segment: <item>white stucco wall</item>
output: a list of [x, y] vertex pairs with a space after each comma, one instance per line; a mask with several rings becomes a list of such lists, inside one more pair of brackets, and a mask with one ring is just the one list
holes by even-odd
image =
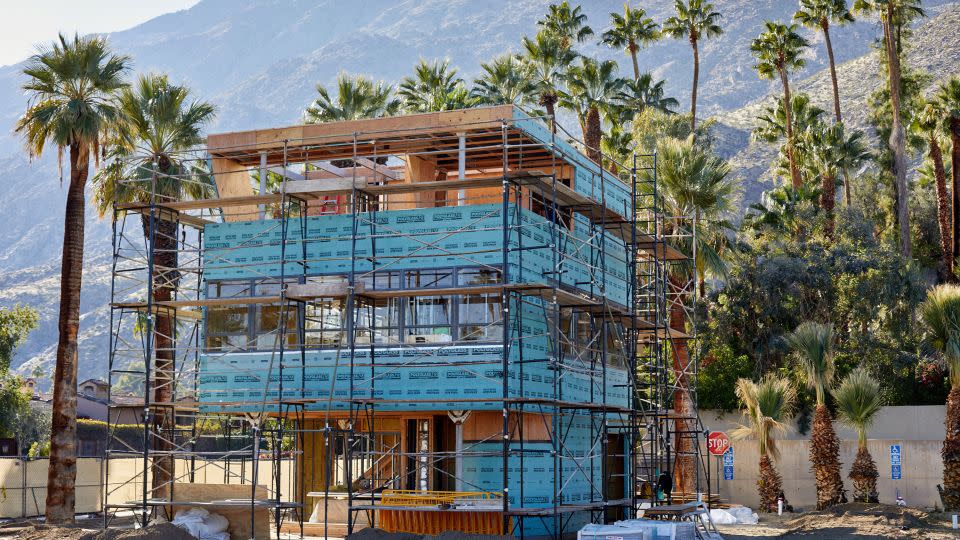
[[[881, 502], [894, 503], [898, 489], [909, 506], [929, 508], [941, 505], [935, 485], [942, 484], [942, 463], [940, 452], [944, 430], [944, 406], [883, 407], [869, 433], [868, 447], [878, 467], [878, 490]], [[815, 505], [815, 485], [809, 462], [809, 434], [801, 434], [794, 428], [778, 443], [782, 457], [775, 463], [784, 480], [784, 491], [789, 503], [799, 508], [809, 509]], [[716, 492], [719, 480], [719, 493], [725, 501], [754, 507], [759, 503], [756, 486], [759, 456], [756, 442], [751, 440], [732, 442], [735, 456], [734, 481], [724, 481], [721, 458], [711, 458], [711, 491]], [[848, 494], [852, 496], [852, 484], [847, 476], [857, 449], [856, 434], [851, 430], [836, 422], [837, 433], [841, 440], [840, 458]], [[701, 417], [708, 430], [730, 433], [740, 420], [739, 414], [719, 414], [714, 411], [701, 411]], [[891, 480], [890, 448], [894, 443], [902, 446], [902, 480]]]

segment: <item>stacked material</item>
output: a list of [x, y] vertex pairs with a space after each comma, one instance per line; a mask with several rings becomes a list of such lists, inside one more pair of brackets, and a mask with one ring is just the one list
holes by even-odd
[[611, 525], [588, 524], [578, 532], [578, 540], [606, 540], [612, 537], [621, 538], [625, 540], [696, 540], [696, 525], [692, 522], [677, 522], [640, 519], [632, 519], [617, 522]]

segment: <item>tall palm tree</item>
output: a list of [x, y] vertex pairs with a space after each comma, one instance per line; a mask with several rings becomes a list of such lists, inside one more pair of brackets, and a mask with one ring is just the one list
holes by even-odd
[[777, 512], [777, 500], [782, 492], [782, 479], [772, 462], [780, 457], [776, 443], [778, 434], [786, 433], [788, 423], [793, 414], [796, 398], [796, 392], [788, 380], [769, 373], [758, 383], [742, 378], [737, 381], [735, 391], [741, 405], [742, 414], [746, 422], [731, 433], [734, 439], [741, 440], [754, 437], [758, 442], [760, 455], [758, 487], [761, 512]]
[[304, 111], [305, 123], [317, 123], [389, 116], [396, 113], [399, 108], [399, 102], [392, 97], [393, 90], [392, 86], [381, 81], [376, 81], [361, 75], [351, 76], [345, 73], [338, 74], [336, 85], [337, 93], [335, 98], [331, 97], [325, 86], [317, 83], [316, 90], [319, 95]]
[[573, 9], [566, 0], [560, 3], [549, 5], [547, 14], [536, 23], [544, 31], [558, 38], [563, 48], [570, 50], [575, 43], [582, 43], [593, 35], [593, 30], [586, 24], [587, 16], [582, 12], [582, 8], [578, 5]]
[[763, 32], [751, 43], [751, 50], [757, 60], [755, 68], [761, 78], [770, 79], [779, 76], [783, 87], [786, 118], [787, 153], [790, 164], [790, 172], [793, 185], [796, 189], [802, 183], [793, 149], [794, 145], [791, 98], [788, 73], [792, 70], [802, 68], [805, 64], [802, 54], [804, 48], [808, 46], [807, 40], [798, 34], [796, 24], [787, 25], [782, 23], [767, 21]]
[[579, 65], [570, 66], [564, 76], [569, 95], [563, 101], [580, 116], [587, 156], [599, 164], [603, 160], [600, 148], [602, 133], [602, 125], [601, 112], [610, 112], [610, 106], [623, 85], [623, 80], [616, 77], [617, 65], [613, 60], [597, 61], [587, 57], [581, 57]]
[[945, 424], [945, 437], [942, 450], [944, 472], [943, 485], [944, 489], [943, 498], [946, 510], [960, 510], [960, 286], [953, 284], [943, 284], [931, 289], [919, 309], [921, 319], [925, 327], [927, 340], [945, 359], [949, 368], [950, 390], [947, 398]]
[[951, 175], [952, 189], [952, 252], [955, 258], [960, 252], [960, 77], [953, 77], [938, 88], [936, 99], [938, 105], [946, 116], [947, 129], [950, 134], [951, 144], [951, 157], [952, 171]]
[[882, 406], [882, 396], [879, 382], [871, 376], [865, 368], [860, 367], [853, 370], [832, 393], [837, 407], [838, 419], [856, 430], [858, 437], [858, 451], [849, 475], [853, 482], [854, 490], [854, 502], [878, 503], [878, 496], [876, 485], [878, 474], [876, 465], [867, 447], [867, 431]]
[[839, 442], [834, 431], [831, 414], [826, 404], [826, 398], [833, 384], [834, 372], [834, 359], [832, 350], [833, 332], [832, 325], [808, 321], [801, 324], [785, 338], [787, 343], [795, 353], [804, 369], [808, 386], [816, 393], [816, 408], [811, 433], [810, 459], [814, 470], [817, 489], [817, 509], [822, 510], [844, 501], [843, 482], [840, 474], [839, 451]]
[[476, 100], [470, 96], [463, 80], [457, 76], [457, 70], [449, 66], [449, 60], [435, 60], [431, 64], [421, 59], [414, 69], [414, 75], [405, 77], [400, 82], [398, 94], [403, 101], [403, 108], [409, 112], [418, 113], [461, 109], [470, 107], [476, 104]]
[[850, 176], [849, 171], [859, 166], [870, 157], [862, 132], [856, 130], [848, 134], [842, 121], [829, 126], [809, 127], [803, 135], [803, 147], [810, 166], [821, 179], [821, 196], [820, 205], [826, 214], [826, 234], [828, 238], [833, 238], [834, 222], [834, 212], [837, 180], [842, 178], [845, 185], [849, 184]]
[[103, 134], [118, 114], [111, 100], [113, 93], [124, 86], [124, 77], [129, 65], [128, 57], [112, 53], [103, 37], [75, 37], [71, 40], [61, 34], [57, 41], [29, 59], [23, 71], [29, 80], [22, 87], [29, 94], [28, 109], [16, 123], [15, 130], [24, 136], [30, 157], [40, 157], [48, 143], [56, 146], [61, 162], [64, 149], [68, 149], [70, 179], [65, 213], [61, 276], [60, 308], [58, 326], [59, 335], [54, 381], [48, 486], [45, 515], [49, 523], [73, 522], [75, 505], [77, 344], [82, 273], [85, 215], [85, 191], [91, 155], [97, 159]]
[[[760, 115], [756, 117], [757, 124], [752, 133], [754, 139], [772, 144], [781, 143], [780, 152], [782, 156], [789, 156], [787, 144], [787, 112], [783, 106], [784, 102], [782, 98], [777, 98], [774, 107], [765, 107]], [[809, 129], [822, 130], [824, 126], [822, 118], [825, 114], [823, 110], [811, 104], [810, 97], [802, 93], [792, 96], [790, 115], [792, 129], [798, 133], [804, 133]], [[806, 147], [802, 144], [795, 144], [793, 150], [803, 181], [804, 168], [799, 164], [808, 162], [804, 153]], [[789, 157], [786, 161], [786, 170], [789, 175]], [[774, 162], [774, 166], [780, 168], [780, 163]]]
[[[665, 235], [683, 239], [683, 243], [673, 246], [689, 257], [693, 264], [678, 265], [669, 277], [670, 310], [669, 315], [670, 329], [685, 333], [687, 318], [684, 309], [692, 290], [702, 290], [704, 277], [708, 272], [723, 276], [727, 267], [717, 248], [716, 233], [726, 232], [730, 226], [727, 218], [736, 206], [738, 181], [730, 176], [729, 164], [693, 142], [692, 136], [684, 140], [665, 138], [658, 142], [657, 149], [658, 162], [657, 185], [663, 198], [665, 214], [686, 218], [669, 221]], [[695, 463], [690, 439], [682, 434], [694, 428], [686, 420], [694, 415], [692, 396], [690, 392], [693, 363], [690, 356], [688, 343], [683, 339], [673, 339], [671, 345], [675, 387], [673, 397], [673, 408], [676, 414], [676, 485], [685, 492], [692, 493], [695, 489]], [[654, 171], [643, 171], [643, 175], [649, 180]]]
[[943, 279], [951, 281], [955, 279], [953, 268], [955, 255], [953, 249], [951, 218], [952, 205], [947, 193], [946, 180], [946, 174], [940, 142], [942, 122], [944, 116], [937, 101], [927, 103], [913, 121], [911, 127], [913, 131], [922, 135], [927, 143], [928, 157], [932, 165], [937, 201], [937, 212], [942, 254], [942, 268], [940, 273]]
[[691, 96], [691, 132], [696, 134], [696, 110], [699, 80], [699, 69], [700, 65], [699, 50], [699, 43], [701, 39], [719, 36], [723, 31], [719, 25], [720, 13], [715, 11], [712, 3], [701, 0], [675, 0], [676, 15], [669, 18], [663, 23], [663, 33], [674, 38], [687, 38], [692, 48], [693, 54], [693, 78]]
[[824, 37], [828, 58], [833, 91], [835, 119], [838, 123], [842, 121], [841, 111], [835, 61], [830, 34], [830, 27], [831, 23], [842, 25], [853, 22], [854, 18], [848, 8], [845, 0], [799, 0], [799, 10], [795, 13], [794, 18], [798, 23], [809, 28], [822, 30]]
[[577, 56], [574, 52], [562, 46], [560, 39], [549, 33], [541, 31], [532, 39], [525, 36], [522, 41], [525, 62], [530, 66], [532, 77], [538, 96], [539, 104], [544, 107], [550, 119], [552, 130], [556, 132], [555, 109], [559, 94], [563, 85], [563, 74]]
[[481, 103], [494, 105], [509, 104], [519, 105], [531, 101], [536, 94], [536, 86], [532, 78], [532, 66], [517, 55], [511, 54], [504, 54], [495, 58], [490, 62], [481, 64], [483, 74], [475, 80], [471, 95]]
[[891, 109], [891, 131], [888, 144], [893, 156], [893, 169], [896, 191], [896, 213], [899, 226], [901, 255], [906, 258], [910, 258], [912, 254], [909, 218], [907, 172], [906, 137], [901, 115], [901, 66], [900, 61], [901, 47], [899, 41], [899, 28], [909, 20], [923, 14], [919, 0], [856, 0], [854, 6], [855, 11], [866, 14], [876, 14], [880, 16], [883, 32], [883, 48], [886, 56], [887, 78]]
[[610, 13], [612, 27], [603, 33], [602, 42], [613, 48], [624, 48], [631, 58], [634, 72], [634, 79], [639, 79], [641, 75], [637, 58], [637, 53], [640, 47], [653, 42], [659, 39], [659, 25], [650, 18], [642, 8], [630, 8], [628, 3], [624, 3], [624, 14]]
[[[191, 100], [189, 88], [170, 83], [167, 75], [140, 75], [134, 87], [123, 89], [116, 100], [121, 116], [111, 133], [107, 165], [93, 177], [94, 201], [101, 217], [107, 214], [115, 203], [132, 203], [149, 204], [152, 199], [159, 202], [207, 198], [215, 193], [212, 180], [194, 160], [186, 160], [183, 152], [202, 143], [202, 128], [215, 117], [215, 108], [208, 103]], [[157, 269], [153, 277], [152, 300], [157, 306], [172, 300], [180, 279], [178, 253], [178, 223], [161, 212], [152, 216], [144, 212], [141, 220], [145, 238], [152, 244], [153, 267]], [[176, 332], [174, 317], [162, 310], [156, 313], [153, 334], [154, 347], [153, 388], [152, 403], [168, 403], [174, 402], [176, 344], [172, 339]], [[152, 465], [153, 496], [166, 497], [174, 478], [174, 462], [172, 457], [157, 456]], [[175, 420], [171, 410], [165, 407], [154, 411], [155, 432], [163, 434], [153, 440], [155, 450], [165, 452], [171, 450], [170, 441], [174, 440]]]
[[652, 73], [645, 72], [635, 79], [625, 81], [621, 90], [616, 97], [618, 106], [623, 108], [622, 120], [629, 121], [637, 114], [641, 113], [648, 107], [668, 113], [673, 113], [675, 108], [679, 105], [678, 101], [672, 97], [665, 96], [665, 80], [654, 81]]

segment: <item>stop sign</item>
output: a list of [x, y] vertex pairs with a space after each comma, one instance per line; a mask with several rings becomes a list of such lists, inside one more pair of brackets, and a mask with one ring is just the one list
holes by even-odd
[[718, 431], [709, 432], [707, 439], [707, 447], [710, 454], [720, 456], [724, 454], [730, 447], [730, 441], [728, 437], [724, 432]]

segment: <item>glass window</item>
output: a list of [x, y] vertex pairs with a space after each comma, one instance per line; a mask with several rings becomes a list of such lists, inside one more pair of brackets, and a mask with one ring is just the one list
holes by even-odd
[[452, 297], [446, 296], [430, 296], [428, 297], [412, 297], [407, 300], [407, 307], [405, 315], [407, 343], [431, 343], [448, 342], [452, 340], [451, 315]]
[[228, 298], [247, 297], [251, 296], [251, 290], [250, 283], [246, 281], [225, 281], [221, 282], [211, 282], [208, 286], [208, 298]]
[[343, 337], [342, 327], [344, 314], [343, 301], [339, 299], [332, 299], [306, 303], [304, 324], [306, 345], [310, 346], [331, 347], [339, 346]]
[[421, 270], [419, 271], [410, 271], [406, 272], [406, 278], [405, 287], [411, 289], [452, 287], [454, 284], [452, 270]]
[[501, 274], [499, 270], [493, 269], [487, 269], [461, 269], [458, 274], [458, 284], [461, 286], [470, 286], [494, 284], [498, 284], [502, 282]]
[[358, 344], [370, 344], [371, 334], [374, 338], [374, 342], [380, 344], [395, 344], [400, 342], [400, 322], [401, 298], [377, 299], [372, 304], [363, 306], [358, 311], [356, 326], [356, 340]]
[[247, 305], [233, 305], [229, 306], [214, 306], [207, 309], [207, 321], [205, 334], [208, 348], [212, 350], [244, 350], [248, 348], [248, 330], [249, 322]]
[[[260, 350], [271, 350], [280, 344], [280, 338], [282, 333], [285, 346], [295, 346], [297, 342], [297, 316], [296, 309], [291, 305], [284, 307], [278, 304], [256, 306], [255, 313], [255, 347]], [[281, 322], [284, 317], [285, 321]]]
[[359, 281], [363, 283], [368, 290], [398, 289], [402, 287], [400, 277], [400, 272], [378, 272], [372, 275], [365, 275], [361, 277]]
[[465, 295], [460, 299], [458, 314], [459, 321], [458, 334], [458, 339], [462, 341], [490, 341], [501, 340], [503, 330], [501, 322], [502, 306], [500, 295]]

